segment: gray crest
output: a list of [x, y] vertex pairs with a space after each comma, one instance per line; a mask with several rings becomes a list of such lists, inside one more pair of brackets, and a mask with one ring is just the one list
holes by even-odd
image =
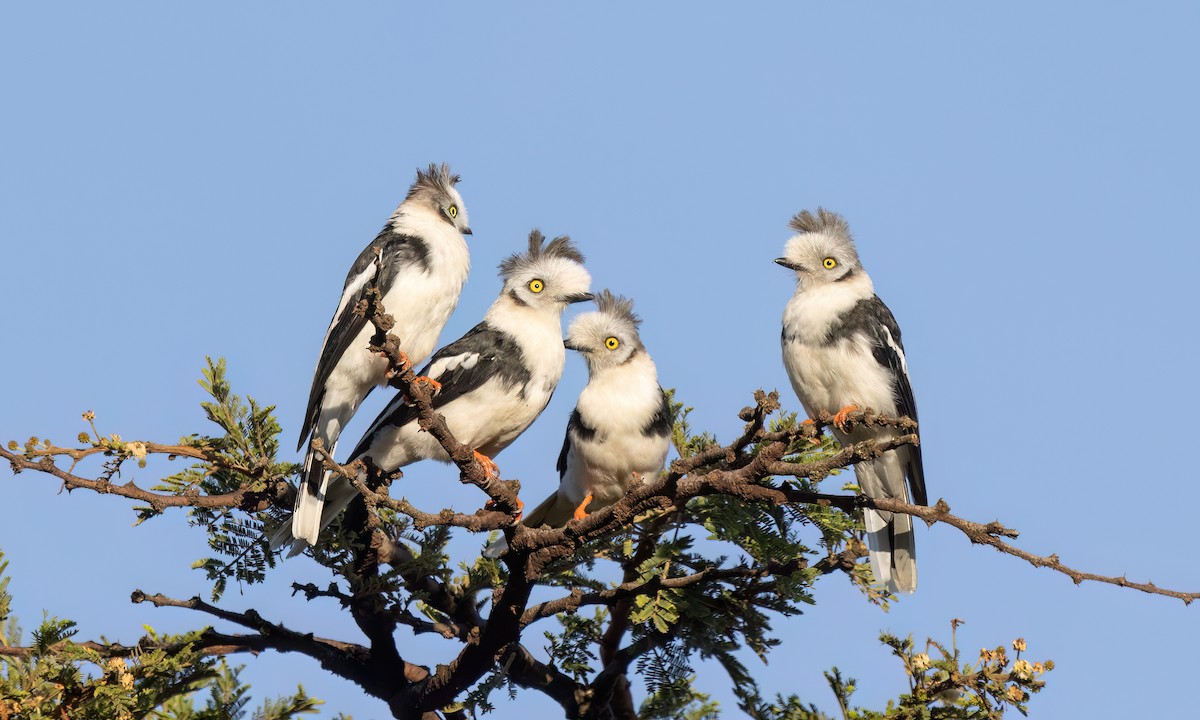
[[417, 178], [408, 193], [406, 200], [421, 194], [426, 194], [433, 196], [450, 195], [455, 186], [461, 179], [459, 175], [452, 174], [449, 167], [445, 162], [440, 165], [432, 163], [425, 169], [417, 168]]
[[603, 289], [596, 295], [595, 302], [599, 311], [629, 322], [636, 328], [642, 323], [641, 318], [634, 313], [632, 299], [613, 294], [609, 289]]
[[509, 277], [521, 270], [527, 268], [544, 259], [553, 258], [559, 258], [583, 265], [585, 258], [568, 236], [559, 236], [547, 243], [543, 234], [537, 229], [533, 229], [529, 236], [529, 244], [527, 252], [522, 254], [514, 254], [503, 260], [499, 265], [500, 275], [505, 278]]
[[822, 233], [848, 240], [852, 240], [848, 224], [842, 216], [819, 206], [815, 215], [810, 210], [804, 210], [793, 216], [789, 223], [790, 228], [800, 233]]

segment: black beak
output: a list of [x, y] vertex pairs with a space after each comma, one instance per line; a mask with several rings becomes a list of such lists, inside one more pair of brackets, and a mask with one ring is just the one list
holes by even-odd
[[804, 269], [799, 265], [790, 261], [786, 258], [781, 257], [775, 259], [774, 262], [784, 267], [794, 271], [800, 271]]
[[594, 299], [594, 295], [590, 293], [579, 293], [567, 296], [563, 299], [568, 303], [571, 304], [582, 302], [590, 301]]
[[473, 235], [473, 234], [472, 230], [468, 227], [461, 230], [462, 235]]
[[564, 339], [563, 343], [565, 348], [570, 350], [579, 351], [582, 349], [571, 343], [569, 339]]

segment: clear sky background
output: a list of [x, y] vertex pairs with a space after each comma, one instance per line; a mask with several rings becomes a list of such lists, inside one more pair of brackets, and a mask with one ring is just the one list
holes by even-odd
[[[298, 431], [317, 351], [349, 264], [401, 200], [419, 164], [451, 162], [472, 219], [472, 276], [441, 341], [451, 341], [477, 322], [499, 288], [494, 267], [536, 227], [577, 239], [597, 284], [634, 297], [663, 383], [696, 408], [693, 424], [731, 440], [755, 388], [781, 388], [786, 406], [798, 408], [779, 359], [779, 321], [794, 279], [777, 265], [792, 213], [823, 204], [849, 218], [865, 266], [902, 326], [921, 417], [930, 499], [944, 498], [958, 515], [1021, 529], [1020, 546], [1087, 570], [1200, 591], [1194, 527], [1200, 493], [1195, 465], [1197, 209], [1200, 165], [1200, 11], [1188, 3], [877, 4], [746, 4], [736, 11], [697, 4], [423, 4], [187, 4], [8, 3], [0, 11], [0, 312], [0, 441], [37, 435], [65, 443], [85, 428], [79, 413], [94, 409], [101, 432], [162, 441], [206, 431], [196, 382], [206, 354], [227, 357], [235, 391], [278, 406], [288, 447]], [[920, 590], [884, 614], [837, 576], [821, 581], [812, 610], [776, 624], [784, 642], [767, 667], [751, 661], [766, 693], [795, 691], [835, 713], [821, 672], [834, 665], [860, 680], [859, 702], [876, 706], [908, 687], [900, 666], [876, 640], [880, 630], [948, 640], [951, 617], [966, 620], [958, 641], [967, 654], [1025, 636], [1030, 658], [1056, 661], [1032, 717], [1172, 717], [1192, 708], [1200, 607], [1107, 586], [1084, 585], [968, 542], [956, 529], [919, 530]], [[178, 512], [134, 529], [128, 501], [81, 492], [65, 495], [50, 477], [0, 470], [0, 546], [9, 558], [16, 612], [28, 629], [47, 611], [80, 621], [81, 637], [136, 641], [144, 623], [171, 632], [206, 624], [206, 616], [128, 603], [133, 588], [187, 598], [209, 587], [188, 564], [208, 551]], [[230, 590], [222, 605], [356, 642], [358, 631], [332, 605], [290, 597], [291, 580], [329, 580], [310, 560], [287, 561], [265, 586]], [[582, 360], [569, 356], [562, 385], [541, 421], [498, 459], [505, 476], [522, 479], [527, 501], [549, 491], [565, 421], [587, 376]], [[355, 720], [386, 717], [386, 708], [302, 657], [269, 654], [244, 660], [257, 698], [303, 686]], [[445, 465], [411, 471], [404, 493], [424, 508], [478, 503]], [[556, 717], [557, 706], [529, 691], [496, 717]], [[445, 662], [457, 646], [404, 639], [413, 662]], [[701, 666], [699, 684], [738, 717], [723, 675]], [[346, 435], [355, 438], [386, 398], [373, 396]], [[465, 559], [481, 542], [471, 537], [456, 545]], [[125, 473], [149, 486], [154, 473]]]

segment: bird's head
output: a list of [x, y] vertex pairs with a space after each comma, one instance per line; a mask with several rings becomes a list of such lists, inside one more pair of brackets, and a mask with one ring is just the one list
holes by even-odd
[[569, 304], [594, 299], [589, 291], [591, 279], [583, 264], [584, 258], [567, 235], [557, 237], [547, 243], [541, 232], [535, 229], [530, 233], [528, 252], [513, 255], [505, 259], [499, 266], [504, 285], [503, 292], [517, 305], [559, 313]]
[[456, 187], [461, 177], [452, 173], [446, 163], [439, 166], [431, 163], [425, 170], [417, 168], [417, 179], [411, 187], [404, 202], [405, 206], [431, 213], [450, 225], [463, 235], [471, 235], [467, 210]]
[[797, 232], [786, 244], [784, 256], [774, 260], [780, 265], [796, 272], [798, 281], [803, 288], [812, 287], [848, 280], [863, 270], [847, 223], [842, 216], [819, 207], [816, 214], [806, 210], [794, 215], [788, 226]]
[[596, 301], [599, 310], [578, 315], [570, 324], [564, 345], [568, 348], [580, 352], [588, 364], [589, 371], [593, 373], [599, 370], [624, 364], [644, 349], [638, 331], [641, 320], [633, 311], [633, 301], [627, 298], [615, 295], [606, 289], [597, 294]]

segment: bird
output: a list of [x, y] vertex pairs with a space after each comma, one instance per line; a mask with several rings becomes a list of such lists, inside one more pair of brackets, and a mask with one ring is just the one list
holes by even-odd
[[[869, 408], [886, 415], [902, 415], [917, 421], [917, 411], [899, 327], [892, 313], [875, 293], [873, 283], [860, 261], [847, 221], [840, 215], [820, 207], [815, 214], [807, 210], [794, 215], [788, 226], [797, 233], [787, 241], [784, 254], [774, 262], [795, 272], [797, 286], [784, 311], [781, 342], [784, 366], [794, 389], [808, 415], [814, 419], [821, 413], [835, 413], [833, 434], [844, 445], [870, 439], [883, 439], [897, 435], [896, 428], [864, 427], [845, 430], [845, 416], [857, 408]], [[917, 585], [914, 529], [911, 515], [866, 509], [864, 516], [872, 574], [893, 592], [913, 593]], [[926, 506], [927, 498], [920, 446], [904, 446], [854, 466], [859, 487], [868, 498], [892, 498]]]
[[[578, 315], [569, 326], [565, 347], [580, 353], [587, 363], [589, 377], [570, 416], [556, 467], [560, 481], [559, 488], [522, 520], [524, 525], [559, 527], [619, 501], [630, 488], [658, 474], [665, 462], [670, 446], [672, 415], [667, 397], [659, 384], [656, 366], [639, 336], [640, 319], [633, 311], [633, 301], [605, 289], [596, 295], [597, 311]], [[504, 537], [487, 546], [484, 556], [497, 558], [508, 548]]]
[[[457, 440], [475, 449], [476, 458], [492, 476], [500, 473], [492, 459], [524, 432], [545, 409], [562, 375], [566, 358], [561, 319], [567, 305], [592, 300], [590, 275], [584, 266], [584, 257], [566, 235], [549, 241], [536, 229], [529, 234], [528, 251], [508, 257], [499, 266], [503, 287], [482, 321], [457, 340], [440, 349], [418, 374], [439, 384], [432, 402]], [[400, 393], [377, 416], [350, 455], [346, 465], [360, 459], [386, 474], [426, 458], [449, 463], [449, 456], [434, 437], [420, 428], [417, 409]], [[326, 526], [354, 499], [356, 492], [347, 479], [327, 473], [325, 493], [318, 497], [321, 529]], [[314, 543], [303, 537], [293, 543], [293, 554]]]
[[424, 361], [436, 346], [439, 335], [456, 306], [471, 266], [465, 236], [472, 234], [464, 201], [456, 187], [460, 179], [446, 164], [417, 169], [417, 177], [407, 194], [376, 237], [360, 253], [350, 269], [319, 353], [297, 449], [309, 441], [288, 534], [281, 531], [273, 544], [277, 546], [292, 538], [314, 544], [321, 527], [321, 508], [327, 488], [324, 467], [312, 444], [319, 439], [332, 458], [340, 435], [368, 394], [378, 385], [387, 383], [388, 362], [384, 356], [371, 353], [368, 348], [375, 327], [353, 309], [372, 285], [379, 288], [383, 305], [395, 318], [394, 332], [400, 339], [401, 350], [414, 366]]

